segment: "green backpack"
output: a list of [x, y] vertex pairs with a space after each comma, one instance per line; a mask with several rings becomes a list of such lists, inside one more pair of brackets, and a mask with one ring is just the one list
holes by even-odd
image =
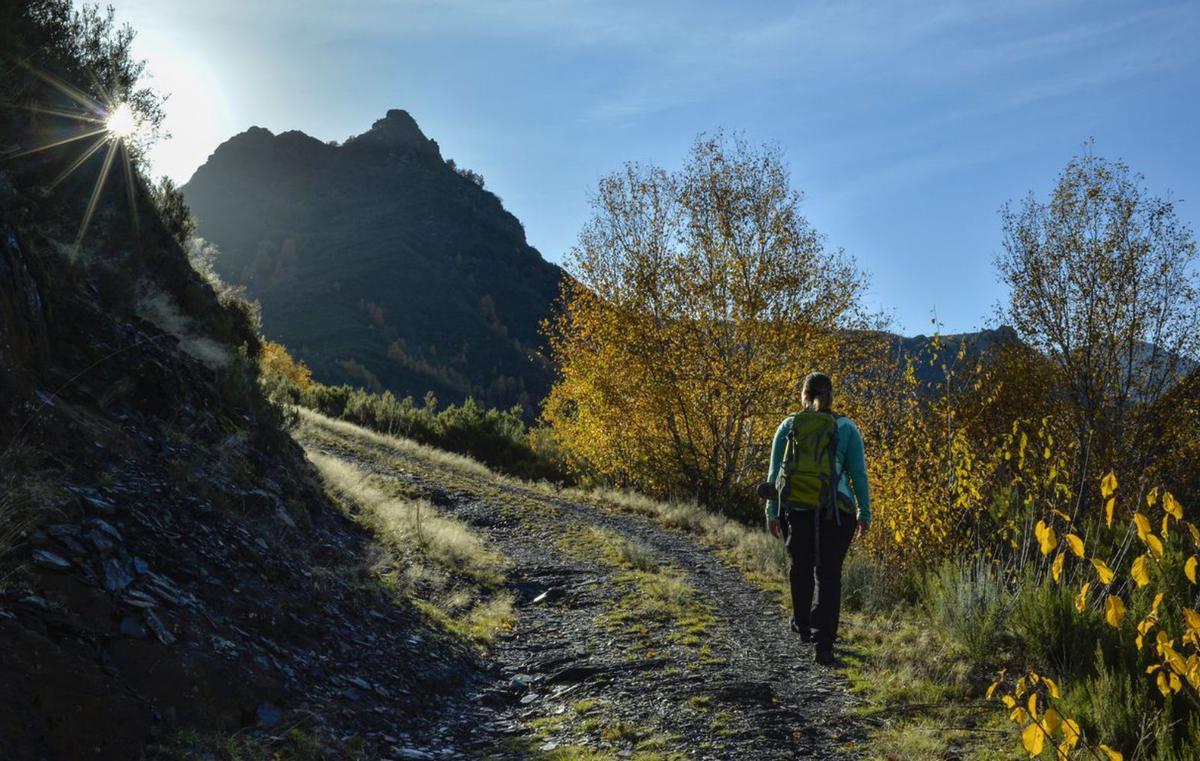
[[836, 463], [838, 440], [838, 416], [827, 412], [803, 411], [793, 415], [791, 429], [786, 441], [782, 464], [777, 477], [776, 484], [781, 512], [792, 511], [826, 510], [832, 516], [839, 505], [838, 485], [841, 479]]

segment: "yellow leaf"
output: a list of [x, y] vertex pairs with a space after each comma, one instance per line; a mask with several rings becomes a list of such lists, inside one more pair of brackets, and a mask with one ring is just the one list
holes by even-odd
[[1125, 613], [1125, 605], [1123, 601], [1120, 597], [1113, 595], [1109, 595], [1106, 600], [1105, 607], [1105, 617], [1110, 626], [1115, 628], [1119, 628], [1124, 617]]
[[1136, 638], [1135, 643], [1138, 650], [1142, 650], [1145, 635], [1152, 629], [1155, 623], [1154, 619], [1149, 617], [1142, 620], [1137, 626], [1138, 635]]
[[1066, 719], [1063, 723], [1064, 744], [1068, 745], [1068, 747], [1074, 747], [1078, 742], [1081, 736], [1079, 724], [1074, 719]]
[[1048, 735], [1053, 735], [1062, 724], [1062, 720], [1061, 716], [1056, 709], [1051, 708], [1046, 710], [1042, 720], [1042, 724], [1045, 731]]
[[1150, 615], [1153, 617], [1157, 617], [1158, 609], [1166, 594], [1161, 592], [1155, 595], [1155, 597], [1153, 601]]
[[1024, 708], [1018, 706], [1010, 712], [1010, 720], [1014, 723], [1020, 725], [1025, 724], [1028, 717], [1027, 713]]
[[1147, 494], [1146, 499], [1146, 503], [1148, 507], [1152, 507], [1156, 503], [1158, 496], [1159, 491], [1159, 487], [1155, 486]]
[[1185, 524], [1188, 528], [1192, 536], [1194, 543], [1197, 547], [1200, 547], [1200, 528], [1198, 528], [1193, 524], [1189, 522], [1185, 522]]
[[1051, 571], [1053, 579], [1056, 583], [1060, 580], [1061, 571], [1063, 566], [1064, 558], [1064, 553], [1059, 552], [1052, 563], [1051, 567]]
[[1064, 538], [1073, 553], [1080, 558], [1084, 557], [1085, 551], [1083, 540], [1078, 535], [1071, 533], [1067, 533]]
[[1182, 520], [1183, 514], [1181, 505], [1176, 499], [1170, 491], [1163, 494], [1163, 507], [1165, 511], [1177, 520]]
[[1161, 560], [1163, 553], [1163, 545], [1160, 539], [1156, 536], [1152, 534], [1146, 534], [1142, 539], [1155, 557]]
[[1057, 545], [1058, 541], [1057, 536], [1053, 528], [1045, 524], [1043, 521], [1039, 520], [1035, 528], [1035, 535], [1039, 541], [1042, 555], [1049, 555]]
[[1075, 606], [1078, 612], [1082, 612], [1085, 610], [1087, 602], [1087, 594], [1090, 586], [1090, 582], [1085, 582], [1082, 586], [1078, 594], [1075, 599]]
[[1132, 517], [1136, 527], [1139, 538], [1143, 538], [1151, 530], [1148, 518], [1140, 512], [1135, 511]]
[[1027, 709], [1031, 718], [1035, 720], [1038, 718], [1038, 694], [1035, 692], [1030, 694], [1027, 703]]
[[1108, 498], [1114, 494], [1118, 485], [1117, 479], [1114, 473], [1110, 471], [1101, 481], [1101, 493], [1104, 498]]
[[1182, 611], [1186, 620], [1188, 627], [1194, 631], [1200, 632], [1200, 613], [1190, 608], [1183, 608]]
[[986, 694], [986, 699], [991, 699], [997, 689], [1000, 685], [1000, 682], [997, 680], [989, 685]]
[[1111, 527], [1113, 519], [1113, 515], [1115, 506], [1115, 498], [1110, 498], [1106, 500], [1105, 509], [1105, 520], [1107, 526]]
[[1040, 726], [1036, 723], [1030, 723], [1022, 733], [1022, 744], [1031, 757], [1036, 757], [1042, 752], [1045, 736]]
[[1016, 707], [1016, 702], [1014, 698], [1010, 695], [1004, 695], [1001, 699], [1007, 708], [1012, 709]]
[[1106, 754], [1108, 761], [1123, 761], [1123, 754], [1113, 749], [1106, 745], [1102, 744], [1098, 746], [1102, 752]]
[[1161, 529], [1161, 533], [1163, 538], [1165, 539], [1169, 537], [1169, 525], [1170, 515], [1164, 515], [1162, 520]]
[[1171, 695], [1171, 689], [1169, 676], [1169, 672], [1164, 670], [1160, 670], [1157, 675], [1156, 680], [1156, 685], [1163, 697]]
[[1197, 584], [1197, 566], [1200, 561], [1196, 555], [1192, 555], [1185, 563], [1185, 575], [1192, 584]]
[[1114, 573], [1107, 565], [1104, 561], [1098, 558], [1093, 558], [1092, 562], [1100, 578], [1101, 583], [1106, 584], [1111, 583], [1114, 577]]
[[1060, 698], [1060, 691], [1055, 681], [1050, 678], [1044, 676], [1043, 680], [1047, 686], [1050, 696], [1056, 699]]
[[1141, 555], [1132, 562], [1131, 575], [1139, 587], [1147, 585], [1150, 580], [1147, 565], [1147, 555]]

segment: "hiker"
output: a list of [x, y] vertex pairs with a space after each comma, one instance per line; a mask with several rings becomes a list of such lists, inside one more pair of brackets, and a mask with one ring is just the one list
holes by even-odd
[[[775, 537], [784, 536], [791, 561], [789, 577], [793, 604], [791, 628], [805, 642], [815, 642], [815, 661], [824, 665], [832, 664], [840, 613], [842, 565], [853, 539], [868, 532], [871, 516], [862, 434], [850, 419], [833, 411], [833, 385], [829, 376], [815, 371], [806, 377], [801, 396], [806, 409], [785, 419], [775, 434], [767, 483], [775, 485], [764, 493], [778, 495], [766, 503], [767, 528]], [[814, 573], [817, 586], [817, 604], [813, 609]]]

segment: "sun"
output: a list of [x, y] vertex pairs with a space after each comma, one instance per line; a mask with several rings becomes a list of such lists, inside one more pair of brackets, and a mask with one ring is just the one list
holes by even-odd
[[119, 95], [102, 91], [96, 96], [27, 64], [26, 69], [74, 103], [69, 106], [31, 103], [22, 107], [30, 111], [73, 121], [80, 127], [76, 133], [57, 137], [49, 142], [3, 155], [5, 161], [14, 159], [86, 140], [91, 140], [65, 169], [45, 186], [46, 191], [53, 189], [101, 151], [103, 159], [72, 249], [72, 258], [79, 252], [86, 231], [99, 203], [102, 191], [114, 164], [122, 168], [125, 176], [125, 185], [134, 226], [138, 224], [138, 211], [135, 195], [137, 188], [134, 163], [157, 137], [155, 124], [143, 118], [129, 101]]
[[138, 119], [128, 103], [120, 103], [111, 110], [104, 122], [105, 130], [112, 139], [123, 140], [133, 137], [139, 129]]

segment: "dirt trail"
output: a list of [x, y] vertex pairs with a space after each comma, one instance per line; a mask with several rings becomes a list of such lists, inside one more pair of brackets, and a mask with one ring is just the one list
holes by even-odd
[[[468, 524], [509, 559], [508, 582], [517, 598], [519, 618], [512, 631], [502, 635], [488, 654], [492, 672], [486, 688], [461, 695], [446, 707], [440, 738], [454, 737], [454, 752], [481, 758], [523, 758], [557, 751], [556, 757], [636, 758], [777, 759], [851, 757], [860, 738], [844, 713], [850, 703], [843, 678], [811, 661], [811, 650], [787, 630], [785, 614], [772, 596], [755, 586], [695, 538], [644, 518], [566, 499], [554, 494], [403, 454], [329, 429], [309, 427], [302, 440], [308, 447], [349, 460], [386, 478], [395, 478], [422, 488], [447, 513]], [[596, 537], [620, 537], [641, 549], [646, 575], [616, 565], [597, 550]], [[637, 607], [647, 594], [643, 584], [662, 581], [684, 601], [673, 614], [660, 617]]]

